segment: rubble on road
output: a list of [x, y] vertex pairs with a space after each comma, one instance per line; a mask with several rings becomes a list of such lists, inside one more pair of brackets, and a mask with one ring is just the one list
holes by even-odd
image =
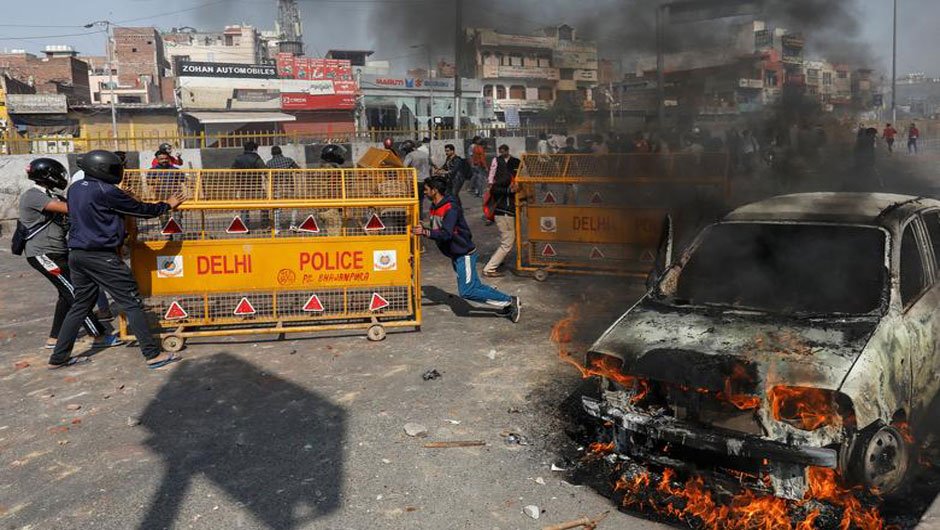
[[541, 511], [539, 507], [535, 505], [528, 505], [523, 508], [523, 513], [527, 516], [531, 518], [536, 520], [540, 518]]
[[407, 435], [411, 437], [425, 437], [428, 433], [428, 429], [423, 425], [415, 423], [409, 423], [404, 425], [404, 430]]

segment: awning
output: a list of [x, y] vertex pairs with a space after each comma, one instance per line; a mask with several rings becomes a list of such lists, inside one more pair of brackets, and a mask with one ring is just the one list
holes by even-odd
[[203, 124], [231, 124], [254, 123], [289, 122], [296, 121], [296, 117], [288, 114], [276, 112], [188, 112], [187, 115], [197, 120]]

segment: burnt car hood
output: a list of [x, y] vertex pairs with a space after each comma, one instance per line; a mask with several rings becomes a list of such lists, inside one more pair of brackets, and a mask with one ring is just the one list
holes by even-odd
[[698, 388], [721, 390], [734, 366], [744, 366], [752, 375], [770, 385], [780, 384], [838, 390], [878, 325], [878, 317], [838, 320], [783, 319], [778, 316], [688, 308], [679, 308], [645, 301], [626, 314], [605, 333], [591, 348], [591, 352], [609, 355], [623, 360], [621, 372], [645, 378]]

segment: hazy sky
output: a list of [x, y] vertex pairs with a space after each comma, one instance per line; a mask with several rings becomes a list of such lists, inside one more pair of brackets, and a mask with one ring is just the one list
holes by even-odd
[[[45, 44], [70, 44], [86, 55], [103, 54], [105, 36], [81, 27], [86, 23], [101, 19], [109, 19], [119, 24], [131, 26], [153, 25], [159, 27], [190, 26], [208, 30], [218, 30], [227, 23], [244, 22], [263, 29], [272, 29], [276, 13], [276, 0], [97, 0], [47, 0], [40, 2], [4, 0], [4, 17], [0, 21], [0, 49], [24, 48], [37, 53]], [[368, 24], [370, 10], [375, 2], [382, 1], [402, 4], [402, 9], [414, 9], [418, 21], [422, 10], [449, 6], [450, 2], [439, 0], [430, 2], [423, 7], [401, 0], [299, 0], [304, 22], [308, 55], [319, 55], [331, 48], [369, 48], [377, 51], [376, 58], [391, 58], [398, 62], [422, 63], [424, 51], [408, 50], [409, 41], [404, 27], [402, 42], [376, 43]], [[940, 10], [936, 5], [939, 0], [899, 0], [902, 9], [899, 18], [899, 74], [918, 70], [940, 76], [940, 53], [935, 52], [940, 46]], [[880, 63], [874, 65], [888, 73], [891, 48], [891, 22], [892, 0], [856, 0], [862, 29], [861, 38], [870, 44]], [[521, 29], [530, 30], [537, 24], [549, 25], [554, 20], [540, 20], [536, 11], [519, 25]], [[473, 0], [466, 0], [466, 5], [472, 9]], [[578, 1], [571, 2], [577, 9]], [[504, 0], [508, 5], [514, 0]]]

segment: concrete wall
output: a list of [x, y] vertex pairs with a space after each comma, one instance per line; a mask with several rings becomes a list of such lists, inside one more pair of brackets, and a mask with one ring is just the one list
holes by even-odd
[[[18, 216], [18, 202], [19, 196], [34, 184], [26, 178], [26, 168], [30, 161], [38, 157], [31, 155], [12, 155], [10, 156], [0, 156], [0, 220], [15, 220]], [[69, 163], [67, 155], [45, 155], [49, 158], [57, 160], [67, 167]]]

